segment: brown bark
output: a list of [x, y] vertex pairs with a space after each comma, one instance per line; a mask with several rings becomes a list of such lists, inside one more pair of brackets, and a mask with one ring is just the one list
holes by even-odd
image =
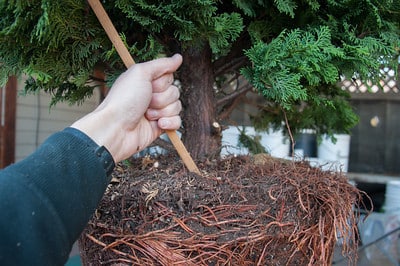
[[220, 142], [220, 135], [214, 132], [212, 124], [216, 121], [216, 100], [213, 88], [214, 81], [212, 67], [212, 54], [210, 48], [206, 45], [201, 48], [189, 48], [182, 53], [184, 59], [180, 71], [180, 79], [182, 83], [182, 100], [184, 107], [182, 118], [185, 131], [184, 136], [184, 142], [187, 149], [195, 159], [215, 154], [219, 150]]

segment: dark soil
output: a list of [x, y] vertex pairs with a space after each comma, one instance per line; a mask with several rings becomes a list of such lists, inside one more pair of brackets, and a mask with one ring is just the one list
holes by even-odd
[[119, 165], [113, 173], [113, 179], [98, 209], [80, 239], [82, 260], [84, 265], [327, 265], [331, 263], [334, 247], [338, 238], [343, 238], [343, 253], [354, 261], [357, 247], [356, 230], [358, 215], [354, 210], [361, 198], [360, 192], [348, 182], [344, 174], [333, 172], [326, 172], [311, 167], [305, 162], [295, 162], [272, 158], [266, 154], [249, 157], [232, 157], [226, 159], [198, 162], [203, 176], [190, 173], [185, 169], [179, 158], [167, 157], [154, 159], [147, 157]]

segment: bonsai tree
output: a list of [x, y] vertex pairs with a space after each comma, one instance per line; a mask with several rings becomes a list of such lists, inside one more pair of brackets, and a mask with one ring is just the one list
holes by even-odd
[[[272, 1], [240, 0], [227, 1], [187, 0], [152, 1], [147, 0], [117, 0], [102, 2], [127, 46], [137, 62], [151, 59], [161, 55], [182, 54], [185, 60], [177, 76], [182, 87], [183, 123], [185, 144], [192, 156], [198, 158], [215, 152], [220, 146], [220, 132], [213, 125], [227, 117], [233, 108], [252, 89], [265, 98], [265, 102], [260, 108], [260, 113], [253, 120], [257, 127], [280, 126], [284, 120], [293, 131], [303, 128], [313, 128], [319, 134], [341, 132], [348, 132], [357, 122], [357, 118], [347, 100], [348, 94], [336, 85], [341, 77], [367, 79], [376, 82], [380, 79], [380, 69], [382, 65], [397, 68], [399, 49], [399, 20], [400, 2], [390, 0], [324, 0], [276, 0]], [[87, 2], [79, 0], [53, 1], [46, 0], [38, 1], [5, 0], [0, 3], [0, 80], [3, 85], [9, 76], [25, 74], [29, 76], [25, 88], [26, 92], [43, 90], [52, 94], [54, 103], [61, 100], [80, 102], [91, 95], [95, 87], [90, 81], [99, 81], [111, 86], [116, 77], [124, 70], [124, 66]], [[106, 75], [105, 79], [94, 76], [94, 69], [102, 70]], [[228, 84], [234, 86], [227, 90]]]

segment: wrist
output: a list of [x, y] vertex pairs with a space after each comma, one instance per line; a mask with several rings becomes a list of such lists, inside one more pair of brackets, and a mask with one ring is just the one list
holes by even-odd
[[122, 128], [117, 126], [117, 121], [113, 115], [109, 112], [107, 110], [98, 108], [94, 111], [88, 114], [71, 125], [71, 128], [77, 129], [87, 135], [91, 139], [99, 146], [103, 146], [109, 151], [112, 156], [114, 161], [118, 163], [121, 159], [118, 156], [118, 142], [122, 139], [120, 135], [123, 131]]

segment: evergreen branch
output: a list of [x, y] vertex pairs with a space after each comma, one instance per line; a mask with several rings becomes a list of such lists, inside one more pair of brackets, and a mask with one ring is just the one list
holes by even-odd
[[[230, 55], [229, 57], [225, 57], [221, 58], [218, 62], [214, 62], [214, 76], [216, 77], [224, 75], [233, 72], [237, 71], [241, 68], [249, 64], [248, 58], [246, 56], [242, 56], [231, 59], [233, 60], [229, 60], [227, 59], [232, 57]], [[216, 69], [215, 67], [219, 67], [217, 66], [220, 65], [220, 67]]]
[[225, 104], [230, 101], [234, 100], [237, 97], [241, 95], [245, 94], [253, 88], [254, 87], [250, 84], [246, 82], [246, 84], [241, 87], [233, 92], [229, 94], [224, 97], [218, 99], [216, 103], [217, 106], [221, 106]]
[[267, 153], [267, 152], [261, 143], [261, 137], [256, 135], [257, 136], [250, 136], [246, 134], [245, 127], [243, 127], [243, 129], [238, 128], [240, 133], [239, 136], [239, 142], [240, 146], [246, 147], [249, 151], [250, 153], [255, 154], [263, 153]]
[[214, 76], [216, 77], [233, 72], [237, 71], [241, 68], [249, 64], [250, 63], [247, 57], [243, 55], [243, 51], [251, 47], [251, 43], [248, 35], [244, 30], [241, 34], [232, 45], [230, 49], [229, 53], [223, 56], [219, 56], [213, 63], [213, 68]]
[[292, 18], [294, 18], [295, 14], [295, 10], [297, 7], [297, 5], [294, 1], [290, 0], [274, 0], [274, 3], [279, 11], [288, 15]]
[[235, 98], [231, 99], [231, 102], [230, 102], [221, 108], [222, 111], [218, 114], [217, 120], [219, 121], [227, 119], [240, 103], [242, 103], [242, 98], [245, 97], [245, 94], [240, 94], [242, 95], [239, 95]]

